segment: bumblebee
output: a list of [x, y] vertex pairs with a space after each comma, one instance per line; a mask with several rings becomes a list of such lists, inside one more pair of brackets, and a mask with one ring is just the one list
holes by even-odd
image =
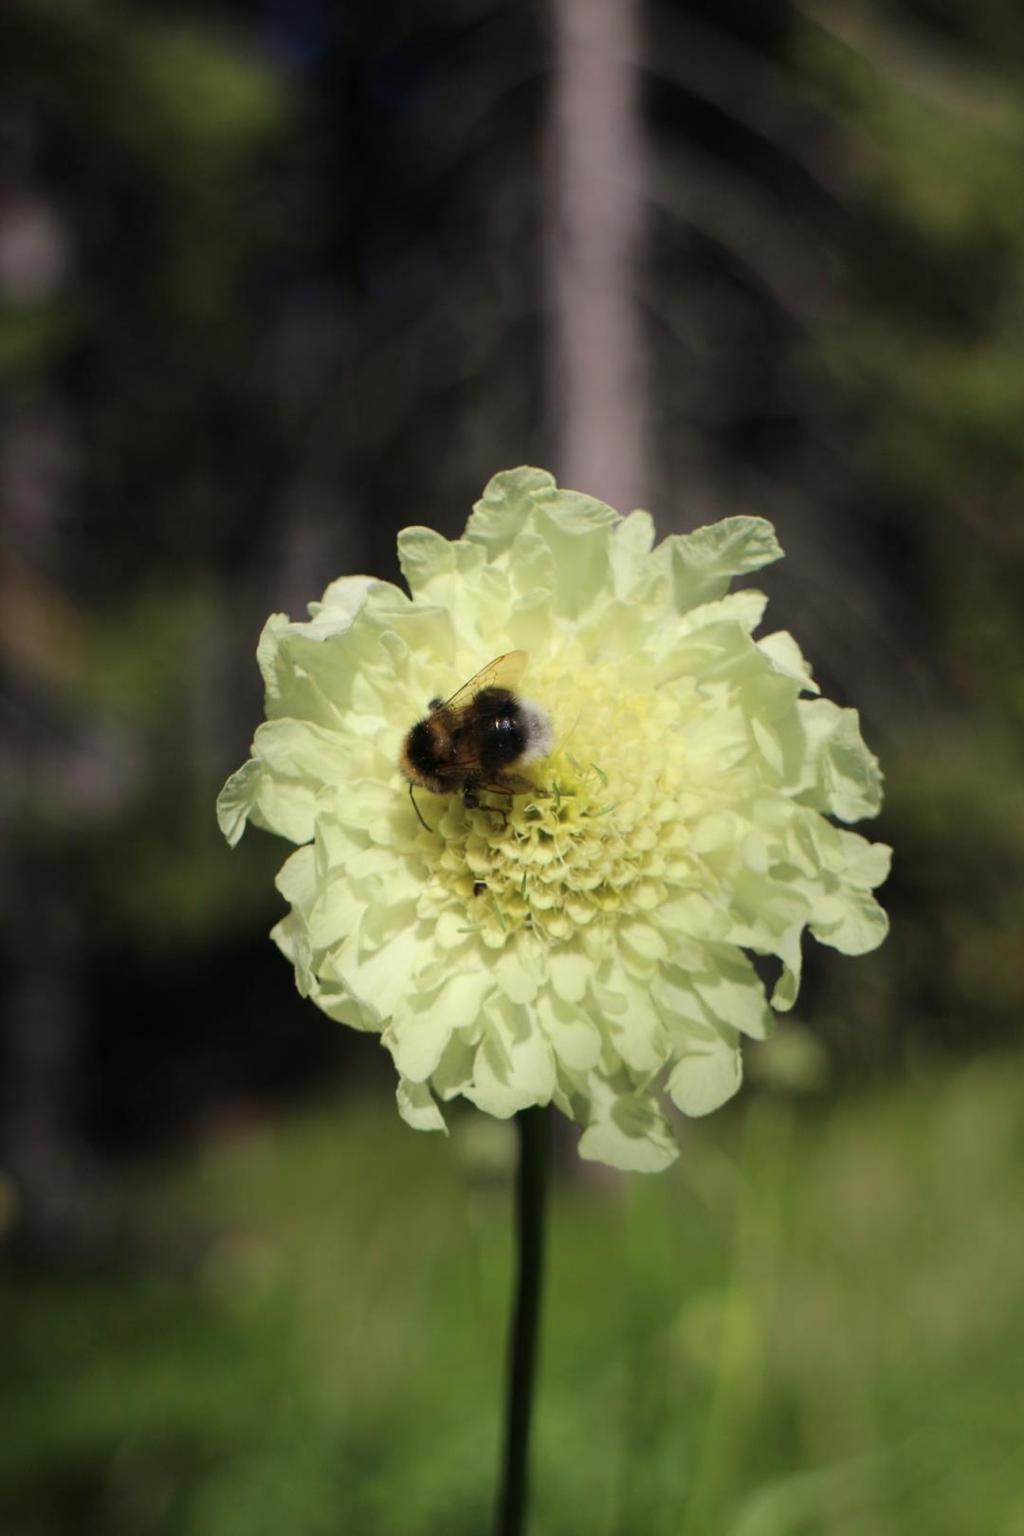
[[535, 789], [530, 780], [514, 771], [519, 766], [548, 755], [554, 737], [549, 717], [538, 705], [520, 698], [514, 691], [528, 664], [528, 653], [518, 649], [495, 658], [447, 700], [431, 699], [428, 713], [411, 728], [403, 745], [400, 766], [409, 783], [410, 795], [420, 821], [426, 825], [414, 798], [416, 786], [440, 795], [459, 793], [468, 807], [478, 806], [481, 789], [512, 795]]

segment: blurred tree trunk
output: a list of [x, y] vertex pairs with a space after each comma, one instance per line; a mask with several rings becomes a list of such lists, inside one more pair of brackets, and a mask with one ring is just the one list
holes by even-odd
[[91, 1249], [101, 1235], [102, 1219], [89, 1159], [73, 1126], [73, 1103], [83, 1019], [78, 911], [62, 887], [58, 871], [41, 861], [22, 862], [12, 925], [8, 970], [6, 1161], [16, 1192], [20, 1243], [28, 1251], [59, 1256]]
[[[3, 1161], [14, 1187], [14, 1209], [23, 1248], [60, 1255], [90, 1246], [99, 1232], [99, 1207], [74, 1119], [74, 1088], [86, 1012], [80, 938], [83, 917], [70, 879], [66, 851], [54, 851], [54, 824], [73, 834], [82, 829], [95, 803], [95, 730], [75, 703], [73, 686], [82, 640], [71, 601], [64, 596], [61, 534], [68, 522], [67, 482], [74, 451], [68, 416], [57, 392], [23, 380], [0, 411], [0, 800], [3, 829], [0, 907], [5, 917], [3, 1056]], [[47, 302], [57, 305], [69, 262], [68, 236], [56, 206], [36, 184], [33, 118], [12, 116], [0, 155], [0, 301], [13, 313]]]
[[637, 301], [639, 286], [637, 269], [643, 234], [644, 160], [637, 87], [638, 0], [553, 0], [555, 76], [549, 120], [550, 205], [547, 226], [548, 295], [551, 308], [549, 394], [556, 425], [557, 471], [562, 484], [595, 494], [624, 512], [644, 503], [647, 480], [645, 364]]

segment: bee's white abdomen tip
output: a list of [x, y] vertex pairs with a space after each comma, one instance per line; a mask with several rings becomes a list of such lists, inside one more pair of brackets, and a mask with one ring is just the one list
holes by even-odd
[[540, 706], [528, 700], [521, 700], [521, 715], [526, 728], [526, 746], [520, 760], [526, 762], [542, 759], [551, 753], [554, 742], [554, 732], [550, 718]]

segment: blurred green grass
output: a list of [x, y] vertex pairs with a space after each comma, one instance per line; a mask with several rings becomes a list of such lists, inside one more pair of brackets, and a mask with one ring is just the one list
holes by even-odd
[[[1024, 1350], [1024, 1063], [1012, 1058], [834, 1103], [757, 1096], [713, 1120], [687, 1127], [681, 1163], [657, 1179], [621, 1178], [563, 1160], [553, 1211], [535, 1467], [535, 1535], [768, 1536], [1024, 1533], [1024, 1462], [1020, 1454]], [[510, 1128], [467, 1113], [447, 1141], [408, 1132], [385, 1102], [349, 1101], [289, 1121], [238, 1122], [207, 1138], [186, 1166], [139, 1174], [129, 1201], [147, 1256], [106, 1272], [48, 1275], [9, 1270], [0, 1283], [7, 1365], [0, 1380], [0, 1526], [7, 1536], [321, 1536], [418, 1536], [486, 1532], [495, 1475], [509, 1278]]]

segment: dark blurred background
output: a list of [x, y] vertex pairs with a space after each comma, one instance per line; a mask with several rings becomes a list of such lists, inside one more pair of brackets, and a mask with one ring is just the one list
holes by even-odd
[[[866, 960], [813, 955], [805, 995], [729, 1113], [689, 1130], [681, 1166], [655, 1188], [580, 1172], [565, 1147], [557, 1247], [537, 1531], [931, 1532], [1024, 1531], [1024, 1477], [1011, 1471], [1004, 1350], [1024, 1265], [1016, 1206], [1022, 1166], [1024, 591], [1024, 21], [1015, 0], [442, 0], [396, 3], [9, 0], [0, 19], [0, 899], [3, 909], [0, 1257], [11, 1370], [0, 1368], [0, 1400], [19, 1428], [0, 1452], [0, 1529], [23, 1536], [65, 1532], [469, 1532], [483, 1529], [497, 1429], [509, 1147], [502, 1128], [457, 1116], [452, 1144], [415, 1137], [394, 1118], [385, 1054], [302, 1003], [266, 934], [279, 912], [271, 879], [287, 848], [257, 833], [230, 855], [216, 832], [212, 802], [262, 713], [254, 641], [269, 611], [300, 613], [335, 575], [366, 570], [396, 580], [395, 531], [420, 521], [453, 535], [494, 470], [534, 462], [622, 508], [649, 506], [664, 534], [744, 511], [773, 518], [788, 559], [764, 577], [775, 626], [794, 630], [829, 695], [858, 706], [889, 786], [879, 834], [896, 847], [889, 942]], [[867, 1276], [861, 1347], [815, 1376], [827, 1340], [857, 1336], [843, 1276]], [[804, 1320], [793, 1340], [760, 1312], [767, 1288]], [[928, 1414], [963, 1403], [978, 1440]]]

